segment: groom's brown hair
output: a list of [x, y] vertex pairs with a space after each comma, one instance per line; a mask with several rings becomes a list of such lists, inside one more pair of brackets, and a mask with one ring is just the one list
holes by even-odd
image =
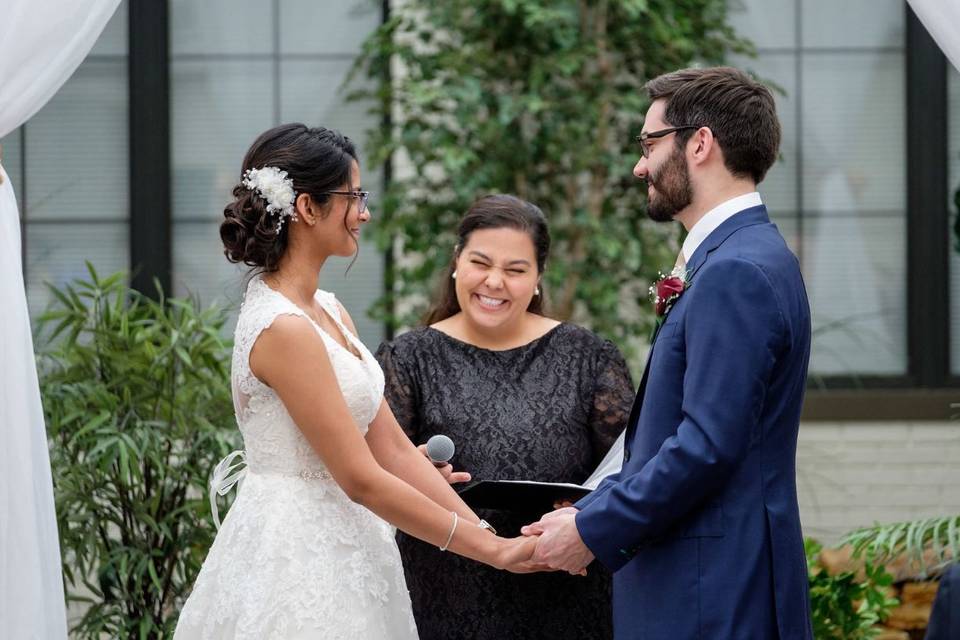
[[[773, 97], [769, 89], [740, 70], [730, 67], [684, 69], [659, 76], [646, 83], [645, 87], [652, 101], [663, 98], [666, 102], [665, 121], [673, 126], [693, 125], [710, 129], [722, 151], [726, 168], [735, 176], [752, 178], [755, 183], [760, 183], [777, 157], [781, 138], [781, 130]], [[676, 144], [682, 147], [689, 139], [694, 130], [677, 131]]]

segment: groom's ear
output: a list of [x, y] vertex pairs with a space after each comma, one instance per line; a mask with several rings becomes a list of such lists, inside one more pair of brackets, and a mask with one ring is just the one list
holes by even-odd
[[714, 150], [719, 151], [719, 147], [712, 131], [709, 127], [700, 127], [691, 137], [687, 144], [688, 153], [692, 162], [700, 164], [706, 161]]

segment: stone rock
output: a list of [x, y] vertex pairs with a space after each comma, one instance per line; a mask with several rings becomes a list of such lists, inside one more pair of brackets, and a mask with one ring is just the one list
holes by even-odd
[[905, 631], [883, 627], [881, 627], [879, 633], [874, 638], [874, 640], [910, 640], [910, 634]]
[[925, 629], [928, 623], [932, 608], [930, 605], [902, 604], [893, 609], [884, 624], [888, 627], [903, 630], [916, 630]]
[[904, 583], [900, 597], [902, 604], [913, 604], [931, 607], [935, 599], [939, 584], [935, 580], [926, 582]]
[[[914, 559], [902, 555], [889, 561], [885, 566], [886, 571], [892, 575], [895, 583], [913, 581], [937, 576], [943, 565], [938, 559], [931, 548], [924, 553], [923, 564], [918, 564]], [[865, 577], [863, 570], [864, 562], [862, 558], [853, 559], [852, 554], [852, 546], [846, 545], [836, 549], [825, 548], [820, 552], [819, 561], [831, 576], [846, 571], [852, 571], [856, 573], [858, 581]]]

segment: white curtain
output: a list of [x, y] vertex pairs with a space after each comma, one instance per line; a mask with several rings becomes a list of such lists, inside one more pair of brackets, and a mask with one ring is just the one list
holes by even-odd
[[937, 43], [940, 48], [955, 68], [960, 69], [960, 0], [908, 0], [911, 7], [921, 22]]
[[[67, 634], [60, 555], [47, 444], [22, 273], [19, 215], [11, 181], [0, 166], [0, 639], [64, 639]], [[28, 120], [58, 91], [89, 52], [119, 4], [119, 0], [0, 0], [0, 139]]]

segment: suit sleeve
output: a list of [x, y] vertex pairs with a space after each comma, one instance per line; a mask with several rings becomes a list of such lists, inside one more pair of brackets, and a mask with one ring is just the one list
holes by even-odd
[[960, 635], [960, 584], [960, 564], [954, 564], [947, 570], [942, 575], [929, 620], [925, 640], [956, 640]]
[[759, 435], [759, 419], [778, 349], [783, 343], [785, 330], [775, 291], [765, 274], [754, 263], [739, 259], [726, 259], [705, 266], [685, 295], [690, 296], [685, 315], [684, 331], [686, 362], [683, 378], [682, 422], [641, 470], [618, 481], [584, 505], [575, 522], [586, 545], [603, 564], [615, 571], [629, 561], [640, 547], [669, 533], [727, 481]]
[[617, 472], [603, 479], [596, 489], [574, 504], [574, 507], [581, 511], [585, 510], [590, 504], [596, 500], [607, 491], [618, 483], [620, 479], [621, 472]]

